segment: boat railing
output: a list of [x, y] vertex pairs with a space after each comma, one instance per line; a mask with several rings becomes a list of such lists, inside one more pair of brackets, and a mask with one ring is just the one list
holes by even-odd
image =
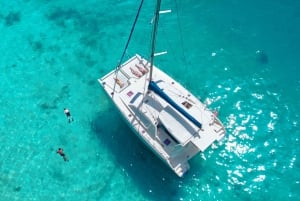
[[138, 108], [134, 105], [129, 105], [129, 107], [132, 111], [132, 115], [134, 115], [134, 116], [140, 125], [142, 125], [148, 132], [151, 136], [155, 136], [156, 134], [156, 127], [146, 115]]
[[[135, 121], [137, 121], [136, 125], [138, 125], [142, 127], [142, 130], [138, 128], [136, 128], [137, 132], [145, 139], [143, 140], [147, 140], [147, 143], [151, 145], [155, 150], [159, 152], [161, 156], [162, 156], [166, 159], [169, 159], [170, 157], [168, 153], [163, 151], [162, 150], [157, 144], [158, 142], [155, 138], [155, 137], [157, 134], [157, 128], [155, 124], [137, 107], [134, 105], [130, 104], [129, 107], [126, 105]], [[133, 120], [130, 122], [133, 123]], [[144, 132], [142, 131], [143, 129], [144, 131]]]

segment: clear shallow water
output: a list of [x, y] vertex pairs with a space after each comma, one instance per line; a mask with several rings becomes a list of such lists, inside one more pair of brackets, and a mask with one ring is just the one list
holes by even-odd
[[[176, 12], [162, 17], [158, 50], [168, 50], [169, 54], [157, 58], [156, 64], [179, 80], [212, 108], [220, 108], [220, 118], [224, 121], [228, 133], [225, 139], [191, 161], [191, 171], [182, 179], [178, 178], [133, 135], [98, 85], [97, 80], [116, 65], [125, 44], [139, 1], [117, 1], [114, 5], [109, 1], [29, 1], [0, 1], [0, 28], [1, 36], [0, 55], [1, 83], [0, 142], [1, 148], [0, 173], [0, 200], [182, 200], [299, 200], [300, 165], [299, 160], [299, 102], [300, 92], [299, 65], [300, 5], [294, 1], [247, 1], [242, 3], [234, 0], [228, 2], [194, 1], [177, 2], [180, 27], [184, 43], [180, 43], [177, 23]], [[145, 2], [132, 44], [128, 50], [128, 54], [140, 53], [147, 56], [149, 23], [153, 9], [153, 2]], [[75, 120], [69, 125], [63, 113], [63, 107], [69, 107]], [[62, 146], [70, 162], [65, 162], [55, 151]], [[174, 1], [164, 1], [163, 9], [176, 8]], [[268, 57], [258, 57], [257, 50], [264, 52]]]

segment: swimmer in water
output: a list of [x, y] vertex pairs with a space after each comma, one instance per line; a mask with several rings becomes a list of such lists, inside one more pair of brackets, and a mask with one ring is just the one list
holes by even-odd
[[63, 157], [64, 161], [68, 161], [68, 159], [64, 152], [63, 153], [63, 149], [62, 148], [58, 148], [57, 153], [61, 156]]
[[71, 121], [75, 121], [74, 120], [69, 110], [70, 109], [64, 108], [64, 112], [67, 118], [69, 123], [71, 123]]

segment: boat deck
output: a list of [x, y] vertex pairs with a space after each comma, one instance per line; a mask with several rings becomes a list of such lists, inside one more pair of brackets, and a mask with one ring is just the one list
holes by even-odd
[[188, 91], [173, 79], [157, 68], [153, 65], [153, 72], [152, 79], [159, 87], [169, 97], [181, 108], [202, 124], [200, 128], [179, 112], [161, 97], [151, 90], [148, 90], [149, 80], [149, 67], [147, 61], [137, 55], [124, 63], [117, 71], [111, 72], [99, 80], [104, 89], [113, 101], [129, 125], [141, 140], [150, 148], [180, 176], [189, 169], [188, 160], [198, 153], [207, 149], [214, 141], [219, 140], [225, 135], [225, 131], [224, 127], [219, 120], [210, 110]]

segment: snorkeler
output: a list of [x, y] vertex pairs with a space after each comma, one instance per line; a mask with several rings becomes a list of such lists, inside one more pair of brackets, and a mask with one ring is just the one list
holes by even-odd
[[68, 161], [68, 159], [64, 152], [63, 153], [63, 149], [62, 148], [58, 148], [57, 153], [61, 156], [63, 157], [64, 161]]
[[67, 118], [69, 123], [72, 121], [74, 121], [73, 117], [72, 117], [70, 112], [69, 109], [65, 108], [64, 107], [64, 112]]

